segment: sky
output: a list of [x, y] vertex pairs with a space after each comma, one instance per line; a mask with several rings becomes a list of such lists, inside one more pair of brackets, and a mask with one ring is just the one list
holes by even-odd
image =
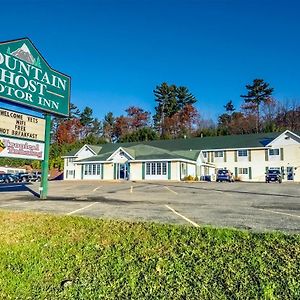
[[111, 111], [117, 116], [125, 113], [125, 109], [130, 106], [139, 106], [153, 113], [155, 105], [153, 91], [156, 86], [164, 82], [188, 87], [198, 100], [196, 105], [203, 117], [216, 120], [218, 115], [224, 111], [223, 105], [231, 99], [238, 108], [242, 102], [240, 95], [246, 93], [245, 85], [252, 82], [254, 78], [262, 78], [274, 88], [274, 97], [281, 101], [294, 100], [300, 101], [300, 20], [299, 16], [300, 4], [298, 0], [273, 1], [269, 0], [180, 0], [151, 0], [97, 0], [71, 1], [47, 0], [8, 1], [0, 0], [1, 16], [0, 42], [28, 36], [52, 68], [71, 76], [72, 80], [71, 101], [81, 109], [87, 106], [93, 108], [94, 116], [102, 119], [107, 112]]

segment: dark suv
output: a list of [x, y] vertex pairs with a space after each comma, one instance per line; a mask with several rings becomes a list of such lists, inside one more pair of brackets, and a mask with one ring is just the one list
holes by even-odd
[[265, 178], [265, 182], [267, 183], [274, 182], [282, 183], [282, 176], [280, 170], [276, 169], [271, 169], [267, 170]]
[[225, 169], [219, 169], [217, 172], [216, 181], [219, 182], [225, 181], [230, 182], [234, 182], [234, 178], [232, 173], [229, 170]]

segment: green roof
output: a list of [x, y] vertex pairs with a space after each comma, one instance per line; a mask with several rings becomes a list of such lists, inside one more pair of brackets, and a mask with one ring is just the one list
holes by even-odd
[[176, 155], [177, 156], [185, 157], [187, 159], [191, 160], [196, 161], [201, 151], [199, 150], [181, 150], [179, 151], [173, 151], [172, 153]]
[[91, 148], [96, 154], [100, 154], [99, 153], [101, 150], [102, 149], [102, 145], [92, 145], [88, 144], [87, 146]]
[[108, 152], [100, 155], [97, 155], [86, 158], [80, 160], [76, 160], [76, 162], [86, 162], [101, 161], [105, 161], [114, 153], [112, 152]]
[[[196, 160], [201, 150], [225, 149], [236, 148], [248, 148], [263, 147], [265, 146], [282, 133], [279, 132], [272, 133], [264, 133], [254, 134], [236, 135], [192, 138], [187, 139], [160, 140], [140, 142], [116, 143], [111, 143], [99, 145], [87, 145], [98, 155], [84, 160], [85, 161], [99, 160], [108, 157], [120, 147], [121, 147], [136, 160], [157, 159], [171, 159], [182, 158], [192, 160]], [[69, 152], [66, 156], [74, 156], [78, 150], [78, 149]]]

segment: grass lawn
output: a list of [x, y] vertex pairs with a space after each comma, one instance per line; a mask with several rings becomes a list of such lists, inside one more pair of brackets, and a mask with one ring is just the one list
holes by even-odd
[[300, 235], [287, 235], [280, 233], [259, 234], [231, 229], [216, 229], [209, 227], [197, 228], [186, 226], [165, 225], [150, 223], [134, 223], [119, 221], [109, 221], [76, 217], [61, 217], [30, 213], [8, 212], [0, 211], [0, 299], [300, 299]]

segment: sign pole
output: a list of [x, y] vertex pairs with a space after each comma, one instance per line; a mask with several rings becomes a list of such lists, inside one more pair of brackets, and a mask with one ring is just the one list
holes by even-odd
[[45, 136], [44, 155], [44, 159], [42, 162], [42, 174], [41, 178], [40, 195], [40, 199], [47, 199], [48, 191], [48, 180], [49, 160], [49, 156], [50, 140], [51, 120], [51, 115], [49, 114], [45, 114]]

